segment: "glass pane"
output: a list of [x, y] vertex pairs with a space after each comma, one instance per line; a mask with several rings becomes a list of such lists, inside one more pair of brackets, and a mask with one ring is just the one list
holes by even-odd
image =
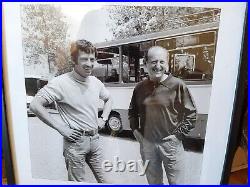
[[29, 96], [35, 96], [36, 92], [37, 94], [38, 88], [38, 79], [34, 78], [25, 78], [26, 95], [27, 94]]
[[213, 45], [211, 46], [204, 46], [200, 47], [190, 48], [183, 50], [174, 50], [170, 52], [170, 70], [174, 75], [183, 79], [190, 80], [211, 80], [212, 78], [213, 69], [214, 65], [214, 56], [215, 46]]

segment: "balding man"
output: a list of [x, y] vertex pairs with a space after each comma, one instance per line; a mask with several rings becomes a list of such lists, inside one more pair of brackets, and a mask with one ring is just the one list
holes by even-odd
[[169, 67], [168, 63], [169, 55], [167, 49], [157, 46], [153, 46], [148, 51], [146, 59], [146, 65], [149, 75], [149, 79], [141, 82], [135, 87], [130, 105], [129, 112], [130, 125], [137, 140], [139, 141], [141, 149], [141, 156], [144, 161], [148, 160], [149, 164], [146, 172], [146, 176], [149, 184], [163, 184], [163, 176], [162, 163], [163, 163], [169, 184], [181, 184], [185, 183], [184, 172], [184, 150], [182, 142], [183, 137], [188, 134], [191, 129], [193, 129], [196, 119], [196, 108], [192, 98], [188, 89], [184, 82], [180, 79], [173, 76], [169, 73]]

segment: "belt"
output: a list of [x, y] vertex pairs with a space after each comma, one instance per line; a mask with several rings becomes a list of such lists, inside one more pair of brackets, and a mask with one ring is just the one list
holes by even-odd
[[89, 131], [82, 130], [81, 129], [82, 135], [89, 136], [93, 136], [97, 134], [98, 133], [98, 129], [93, 130]]

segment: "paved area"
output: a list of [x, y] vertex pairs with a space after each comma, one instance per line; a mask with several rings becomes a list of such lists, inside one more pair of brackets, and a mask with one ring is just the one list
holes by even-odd
[[[30, 147], [31, 153], [31, 158], [32, 174], [34, 178], [41, 179], [59, 180], [66, 181], [67, 179], [67, 172], [65, 167], [64, 158], [62, 154], [63, 148], [62, 144], [63, 140], [59, 133], [54, 130], [50, 128], [42, 122], [36, 117], [30, 117], [29, 120]], [[114, 162], [115, 157], [117, 157], [121, 160], [127, 162], [131, 160], [139, 161], [141, 159], [139, 151], [139, 144], [134, 140], [128, 137], [113, 137], [103, 134], [102, 134], [100, 138], [101, 140], [105, 159], [110, 160]], [[199, 184], [199, 180], [201, 168], [202, 160], [202, 153], [187, 151], [185, 152], [187, 160], [186, 167], [187, 170], [185, 178], [186, 178], [186, 184]], [[127, 171], [123, 172], [119, 172], [114, 169], [110, 172], [107, 173], [107, 177], [111, 183], [122, 184], [147, 184], [146, 178], [145, 176], [141, 176], [138, 174], [142, 171], [138, 168], [138, 172], [131, 172]], [[96, 182], [95, 178], [87, 166], [87, 177], [89, 182]], [[164, 175], [164, 183], [168, 184], [166, 177]], [[54, 115], [55, 119], [59, 116]]]

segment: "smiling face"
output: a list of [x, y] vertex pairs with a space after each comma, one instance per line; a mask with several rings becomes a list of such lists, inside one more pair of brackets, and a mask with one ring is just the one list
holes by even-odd
[[146, 65], [148, 70], [149, 76], [151, 80], [159, 81], [164, 75], [164, 73], [169, 71], [168, 58], [168, 54], [167, 50], [163, 48], [158, 46], [153, 46], [155, 47], [151, 47], [148, 52], [148, 58], [147, 63]]
[[77, 64], [75, 64], [75, 71], [81, 76], [86, 78], [87, 77], [91, 75], [94, 65], [95, 61], [96, 61], [95, 54], [96, 53], [87, 53], [83, 51], [79, 51], [77, 60]]

